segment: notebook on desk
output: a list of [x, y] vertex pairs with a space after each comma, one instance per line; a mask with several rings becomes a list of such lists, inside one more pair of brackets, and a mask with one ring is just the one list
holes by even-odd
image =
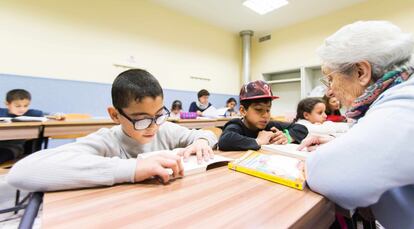
[[0, 117], [0, 123], [6, 123], [11, 122], [11, 118], [9, 117]]
[[[214, 159], [210, 159], [207, 162], [203, 159], [201, 164], [198, 164], [196, 155], [191, 155], [188, 159], [187, 163], [182, 160], [182, 162], [184, 169], [184, 176], [200, 173], [207, 171], [209, 169], [227, 165], [229, 161], [233, 160], [233, 159], [218, 155], [214, 155]], [[162, 152], [165, 152], [173, 154], [177, 154], [183, 148], [176, 148], [178, 149], [162, 151], [157, 151], [140, 154], [139, 157], [144, 159], [153, 156]], [[171, 176], [173, 172], [171, 169], [167, 169]]]
[[42, 122], [47, 121], [47, 118], [45, 117], [40, 117], [24, 116], [17, 116], [19, 117], [15, 117], [11, 118], [11, 121], [14, 122]]
[[290, 187], [300, 190], [303, 190], [305, 184], [304, 165], [304, 161], [300, 159], [286, 156], [260, 152], [251, 150], [246, 152], [242, 157], [233, 161], [228, 164], [229, 169], [244, 173], [264, 179]]

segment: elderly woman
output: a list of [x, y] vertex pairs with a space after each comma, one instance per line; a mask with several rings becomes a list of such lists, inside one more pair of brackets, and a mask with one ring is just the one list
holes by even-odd
[[322, 69], [328, 88], [327, 95], [332, 95], [339, 99], [342, 104], [348, 107], [347, 116], [358, 121], [349, 132], [333, 140], [319, 137], [311, 137], [305, 140], [300, 148], [307, 147], [309, 151], [316, 149], [307, 160], [307, 180], [311, 189], [324, 195], [344, 208], [351, 209], [370, 206], [377, 220], [387, 228], [414, 228], [414, 90], [413, 66], [409, 62], [413, 50], [414, 42], [412, 36], [403, 32], [393, 24], [383, 21], [361, 21], [343, 27], [325, 40], [324, 44], [318, 49], [318, 54], [322, 60]]

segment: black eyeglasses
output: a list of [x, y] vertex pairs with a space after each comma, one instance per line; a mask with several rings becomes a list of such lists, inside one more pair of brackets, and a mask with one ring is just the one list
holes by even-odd
[[162, 112], [162, 114], [159, 114], [152, 118], [147, 118], [134, 120], [127, 116], [122, 110], [123, 109], [117, 108], [117, 109], [122, 116], [123, 116], [130, 121], [133, 125], [135, 130], [143, 130], [149, 127], [154, 123], [158, 125], [160, 125], [164, 123], [166, 121], [170, 114], [169, 110], [164, 106]]

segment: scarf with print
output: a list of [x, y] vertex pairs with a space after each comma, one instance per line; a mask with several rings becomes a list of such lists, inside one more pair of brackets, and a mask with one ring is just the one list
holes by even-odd
[[392, 87], [408, 80], [412, 75], [414, 71], [414, 68], [412, 67], [403, 66], [391, 71], [387, 72], [379, 79], [373, 84], [368, 87], [362, 95], [355, 100], [352, 104], [350, 109], [346, 113], [346, 117], [351, 118], [357, 120], [365, 115], [368, 110], [370, 106], [379, 96], [381, 94], [386, 90]]
[[200, 103], [202, 102], [196, 101], [196, 104], [199, 109], [204, 110], [208, 108], [209, 107], [209, 103], [205, 104]]

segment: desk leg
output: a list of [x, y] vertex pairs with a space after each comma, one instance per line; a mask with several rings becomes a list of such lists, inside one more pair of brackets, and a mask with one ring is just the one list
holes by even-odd
[[43, 193], [39, 192], [35, 192], [37, 193], [32, 193], [29, 201], [19, 225], [19, 229], [21, 229], [32, 228], [33, 226], [34, 221], [38, 213], [39, 208], [43, 200]]

